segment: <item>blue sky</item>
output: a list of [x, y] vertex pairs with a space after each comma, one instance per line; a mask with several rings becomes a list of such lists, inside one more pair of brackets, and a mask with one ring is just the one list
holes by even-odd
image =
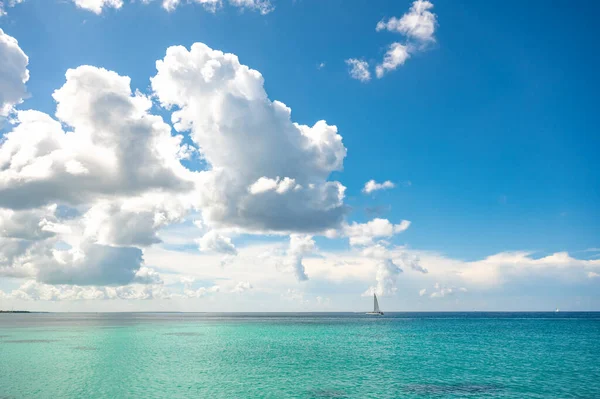
[[[292, 109], [292, 121], [311, 126], [321, 118], [337, 128], [347, 152], [342, 171], [333, 171], [328, 180], [339, 180], [346, 188], [345, 204], [351, 208], [345, 222], [365, 223], [377, 216], [395, 224], [410, 219], [410, 229], [387, 238], [391, 244], [471, 263], [499, 253], [523, 251], [536, 260], [563, 251], [578, 259], [596, 259], [600, 245], [600, 167], [597, 154], [600, 143], [597, 119], [600, 60], [596, 39], [599, 29], [593, 18], [600, 10], [595, 2], [585, 2], [577, 7], [555, 6], [543, 1], [520, 2], [434, 1], [435, 41], [415, 52], [395, 70], [364, 83], [350, 77], [345, 59], [355, 58], [367, 61], [372, 68], [381, 61], [389, 43], [406, 41], [400, 33], [374, 30], [379, 20], [405, 15], [412, 3], [408, 1], [273, 0], [274, 10], [266, 15], [227, 4], [213, 13], [197, 4], [182, 4], [172, 12], [166, 12], [159, 2], [126, 2], [121, 9], [106, 8], [99, 15], [77, 7], [70, 1], [27, 0], [8, 9], [0, 24], [5, 33], [15, 38], [29, 58], [27, 90], [30, 95], [17, 109], [36, 109], [53, 116], [56, 104], [51, 95], [65, 83], [65, 70], [88, 64], [131, 77], [131, 87], [150, 94], [150, 77], [156, 75], [156, 63], [170, 46], [202, 42], [214, 49], [237, 55], [241, 63], [261, 72], [269, 99], [282, 101]], [[352, 246], [343, 236], [332, 240], [315, 233], [316, 244], [321, 251], [350, 251]], [[238, 248], [252, 242], [286, 241], [287, 237], [240, 234], [232, 240]], [[361, 191], [366, 181], [393, 181], [397, 187], [365, 195]], [[152, 112], [170, 122], [170, 110], [155, 103]], [[198, 171], [207, 166], [197, 157], [183, 163]], [[178, 231], [193, 225], [190, 219], [165, 231]], [[188, 134], [183, 132], [185, 142], [192, 142]]]

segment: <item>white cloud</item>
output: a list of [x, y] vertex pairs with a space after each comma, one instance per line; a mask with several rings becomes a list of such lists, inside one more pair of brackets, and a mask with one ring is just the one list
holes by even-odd
[[310, 235], [292, 234], [290, 237], [289, 247], [287, 251], [287, 255], [284, 261], [285, 269], [293, 272], [296, 277], [299, 281], [304, 281], [309, 279], [305, 271], [305, 268], [302, 261], [304, 256], [316, 251], [316, 246], [315, 242]]
[[434, 287], [435, 291], [430, 294], [430, 298], [442, 298], [448, 296], [455, 295], [456, 293], [463, 292], [461, 293], [467, 292], [467, 289], [463, 287], [449, 287], [443, 286], [438, 283], [436, 283]]
[[433, 7], [432, 3], [426, 0], [415, 0], [409, 11], [400, 18], [392, 17], [388, 21], [382, 20], [377, 24], [376, 29], [378, 31], [386, 30], [399, 33], [403, 35], [407, 38], [407, 42], [404, 44], [397, 42], [390, 44], [386, 51], [382, 62], [376, 66], [375, 71], [377, 77], [382, 78], [386, 73], [396, 70], [399, 66], [403, 65], [412, 53], [425, 49], [429, 43], [435, 42], [434, 34], [437, 24], [437, 16], [430, 11]]
[[579, 280], [589, 272], [596, 272], [600, 267], [600, 260], [583, 260], [572, 258], [567, 252], [559, 252], [537, 259], [532, 257], [530, 253], [524, 252], [502, 252], [477, 261], [462, 264], [458, 273], [463, 281], [482, 287], [490, 287], [502, 285], [515, 280], [530, 278], [534, 279], [540, 276], [559, 278], [566, 282]]
[[238, 293], [242, 293], [253, 289], [253, 287], [251, 283], [246, 281], [244, 282], [238, 282], [235, 286], [231, 291], [231, 292]]
[[[127, 284], [133, 280], [143, 261], [140, 247], [158, 242], [156, 231], [169, 223], [180, 220], [191, 206], [184, 195], [194, 188], [193, 175], [179, 163], [181, 136], [172, 136], [170, 127], [159, 117], [147, 114], [151, 101], [139, 93], [132, 94], [128, 78], [106, 70], [87, 66], [67, 71], [65, 85], [54, 93], [60, 122], [38, 111], [17, 111], [16, 127], [4, 135], [0, 148], [0, 237], [9, 255], [0, 260], [0, 274], [5, 275], [21, 275], [34, 277], [43, 282], [89, 285], [100, 284]], [[75, 219], [64, 220], [57, 214], [57, 205], [80, 206], [82, 211]], [[64, 131], [61, 123], [73, 127], [72, 131]], [[56, 249], [62, 241], [70, 248]]]
[[0, 1], [0, 17], [1, 17], [7, 14], [6, 9], [6, 8], [10, 8], [13, 7], [18, 4], [22, 3], [25, 0], [8, 0], [4, 1]]
[[36, 240], [45, 239], [54, 236], [56, 232], [56, 225], [57, 219], [55, 215], [56, 209], [56, 204], [44, 208], [29, 210], [16, 210], [0, 208], [0, 237], [21, 239], [28, 240]]
[[358, 80], [362, 82], [368, 82], [371, 78], [371, 74], [369, 70], [369, 65], [367, 61], [356, 59], [351, 58], [345, 61], [349, 68], [349, 73], [352, 78]]
[[[218, 8], [222, 6], [222, 0], [183, 0], [188, 3], [193, 2], [201, 5], [207, 10], [211, 12], [215, 12]], [[182, 0], [163, 0], [162, 3], [163, 8], [168, 11], [174, 11], [182, 2]]]
[[378, 263], [376, 274], [376, 285], [369, 288], [363, 295], [371, 295], [374, 293], [380, 296], [394, 295], [397, 290], [397, 277], [404, 271], [390, 259], [381, 259]]
[[[118, 9], [122, 8], [124, 4], [124, 0], [71, 0], [77, 7], [94, 13], [100, 15], [104, 10], [109, 8]], [[242, 10], [246, 9], [258, 12], [263, 15], [265, 15], [273, 11], [275, 8], [269, 0], [228, 0], [229, 5]], [[162, 6], [165, 10], [170, 12], [175, 10], [181, 3], [192, 3], [199, 4], [205, 8], [209, 12], [214, 12], [223, 7], [224, 0], [162, 0]], [[9, 0], [6, 2], [0, 0], [0, 17], [6, 14], [6, 8], [14, 6], [26, 0]], [[155, 0], [140, 0], [144, 4], [149, 4]]]
[[600, 274], [595, 272], [590, 272], [592, 271], [588, 272], [587, 276], [589, 277], [587, 278], [595, 278], [600, 277]]
[[[223, 0], [162, 0], [162, 5], [165, 10], [170, 11], [174, 11], [181, 3], [194, 3], [202, 5], [208, 12], [215, 12], [223, 6]], [[273, 11], [274, 7], [269, 0], [229, 0], [229, 5], [242, 9], [247, 9], [259, 12], [261, 14], [265, 15]], [[144, 2], [149, 2], [152, 0], [147, 0]]]
[[201, 298], [211, 294], [214, 294], [221, 291], [220, 286], [216, 285], [208, 287], [201, 287], [196, 289], [192, 289], [188, 287], [184, 288], [184, 295], [189, 298]]
[[230, 4], [237, 7], [244, 8], [257, 11], [264, 15], [269, 13], [274, 10], [273, 5], [267, 0], [229, 0]]
[[[387, 283], [388, 292], [396, 292], [383, 302], [389, 310], [397, 306], [423, 310], [458, 309], [469, 310], [473, 308], [496, 310], [514, 308], [514, 295], [526, 296], [532, 300], [517, 309], [540, 309], [541, 304], [549, 299], [536, 290], [542, 278], [548, 286], [579, 288], [576, 295], [593, 296], [596, 280], [589, 280], [588, 273], [600, 273], [600, 261], [565, 260], [560, 268], [556, 268], [554, 257], [538, 264], [534, 270], [519, 261], [511, 266], [512, 270], [498, 264], [502, 278], [500, 285], [480, 284], [462, 276], [462, 271], [478, 267], [484, 259], [472, 262], [466, 262], [429, 252], [396, 247], [368, 251], [364, 250], [319, 251], [319, 256], [306, 257], [303, 261], [306, 274], [310, 276], [312, 282], [305, 287], [315, 294], [309, 298], [300, 288], [296, 279], [289, 273], [274, 273], [258, 255], [269, 250], [277, 257], [285, 258], [288, 251], [276, 252], [282, 246], [280, 241], [241, 246], [239, 252], [227, 269], [220, 267], [221, 254], [193, 252], [178, 252], [155, 246], [143, 249], [147, 265], [160, 269], [166, 292], [174, 302], [167, 306], [171, 309], [197, 310], [198, 303], [190, 303], [181, 286], [181, 276], [189, 276], [184, 283], [189, 283], [189, 293], [191, 298], [216, 295], [215, 281], [219, 286], [219, 304], [214, 311], [253, 311], [259, 306], [272, 311], [293, 310], [302, 304], [302, 309], [315, 311], [321, 308], [315, 300], [315, 296], [330, 297], [330, 309], [351, 311], [365, 307], [365, 300], [359, 295], [370, 286], [374, 292], [380, 285], [377, 276], [381, 261], [387, 257], [405, 273], [393, 274], [387, 280], [385, 274], [380, 280]], [[423, 287], [427, 287], [426, 297], [444, 287], [449, 288], [465, 288], [477, 295], [460, 295], [461, 302], [440, 300], [420, 301], [411, 294], [419, 291]], [[240, 302], [238, 295], [230, 295], [238, 282], [250, 282], [257, 294], [245, 296]], [[415, 272], [403, 261], [404, 253], [408, 259], [420, 258], [420, 264], [429, 270], [429, 274]], [[122, 309], [122, 305], [99, 301], [95, 304], [81, 305], [80, 309]], [[302, 296], [301, 301], [280, 301], [281, 296], [286, 297], [289, 289]], [[29, 308], [53, 310], [57, 308], [38, 303]], [[28, 308], [26, 304], [9, 298], [7, 303]], [[490, 258], [509, 258], [510, 254], [496, 254]], [[148, 303], [146, 310], [156, 309], [157, 304]], [[484, 305], [487, 295], [493, 295], [493, 300]], [[190, 285], [195, 281], [202, 285], [203, 289]], [[433, 288], [435, 281], [440, 282], [438, 290]], [[146, 305], [140, 304], [130, 306], [140, 309]], [[510, 288], [510, 295], [501, 295]]]
[[[87, 66], [68, 70], [66, 84], [53, 94], [57, 104], [56, 114], [60, 121], [73, 127], [73, 132], [64, 132], [60, 123], [47, 115], [36, 111], [18, 111], [17, 116], [18, 124], [11, 132], [7, 133], [0, 149], [0, 207], [19, 208], [32, 208], [58, 202], [73, 204], [85, 203], [100, 198], [112, 198], [116, 195], [132, 195], [151, 190], [185, 191], [193, 187], [191, 173], [181, 165], [177, 157], [182, 136], [171, 136], [170, 127], [159, 117], [146, 113], [151, 105], [150, 100], [139, 94], [132, 95], [128, 78], [106, 70]], [[89, 173], [73, 173], [70, 161], [76, 161], [80, 168], [85, 168]]]
[[261, 177], [249, 187], [249, 192], [252, 194], [260, 194], [269, 191], [275, 191], [276, 193], [283, 194], [291, 190], [299, 190], [303, 187], [296, 183], [294, 179], [287, 178], [281, 179], [278, 176], [276, 179], [272, 179], [265, 177]]
[[392, 17], [387, 21], [383, 20], [378, 23], [376, 27], [376, 31], [386, 30], [399, 33], [404, 35], [411, 39], [423, 42], [428, 42], [435, 41], [434, 35], [437, 24], [437, 16], [429, 10], [434, 7], [432, 3], [426, 0], [418, 0], [414, 1], [409, 11], [400, 18]]
[[17, 40], [0, 29], [0, 58], [3, 62], [0, 62], [0, 117], [5, 117], [12, 111], [14, 106], [21, 103], [26, 96], [27, 98], [27, 93], [25, 84], [29, 79], [29, 73], [27, 66], [29, 61], [28, 57], [19, 46]]
[[295, 289], [288, 289], [285, 293], [281, 295], [281, 297], [287, 300], [294, 302], [296, 302], [301, 305], [305, 305], [309, 303], [309, 301], [305, 299], [304, 293]]
[[427, 294], [427, 290], [424, 288], [419, 291], [419, 296], [423, 296]]
[[396, 247], [390, 249], [380, 243], [362, 249], [362, 255], [369, 259], [377, 260], [375, 280], [376, 280], [376, 285], [369, 288], [363, 295], [370, 295], [374, 293], [382, 296], [395, 294], [397, 290], [397, 277], [403, 272], [403, 268], [409, 268], [414, 271], [424, 274], [428, 273], [427, 269], [421, 266], [419, 257]]
[[345, 236], [349, 237], [350, 244], [354, 246], [359, 245], [369, 245], [373, 244], [375, 238], [389, 237], [402, 232], [408, 229], [410, 225], [410, 221], [404, 220], [400, 223], [395, 225], [386, 219], [376, 218], [366, 223], [359, 223], [353, 222], [344, 226], [342, 234]]
[[143, 261], [142, 252], [139, 248], [131, 247], [115, 247], [84, 243], [79, 247], [64, 251], [52, 250], [52, 257], [44, 253], [33, 253], [33, 260], [37, 267], [37, 280], [51, 284], [101, 285], [124, 285], [133, 281]]
[[406, 60], [410, 57], [407, 46], [401, 44], [396, 42], [391, 44], [386, 52], [382, 63], [376, 66], [376, 76], [381, 79], [386, 73], [395, 70], [399, 66], [404, 64]]
[[159, 273], [152, 269], [147, 267], [141, 267], [136, 273], [133, 282], [141, 284], [163, 284], [163, 280]]
[[95, 204], [83, 215], [82, 222], [83, 236], [104, 245], [127, 246], [147, 246], [161, 242], [157, 234], [159, 229], [174, 222], [182, 221], [187, 211], [187, 207], [176, 196], [157, 193], [147, 193], [140, 196], [117, 201], [100, 201]]
[[122, 286], [110, 287], [85, 286], [71, 285], [52, 285], [40, 283], [33, 280], [29, 280], [24, 283], [17, 289], [7, 294], [0, 291], [0, 298], [11, 299], [16, 299], [28, 301], [74, 301], [107, 300], [141, 300], [164, 299], [170, 299], [172, 296], [162, 285], [158, 284], [149, 285], [145, 284], [134, 284]]
[[96, 14], [101, 14], [105, 8], [109, 8], [120, 9], [123, 5], [123, 0], [73, 0], [74, 4], [78, 7], [92, 12]]
[[315, 232], [339, 225], [346, 211], [343, 201], [345, 188], [338, 182], [326, 181], [331, 172], [341, 170], [346, 151], [336, 127], [320, 121], [311, 127], [291, 122], [291, 109], [280, 102], [269, 100], [263, 86], [263, 79], [260, 73], [241, 64], [235, 55], [213, 50], [201, 43], [195, 43], [190, 50], [179, 46], [169, 48], [164, 59], [157, 62], [158, 74], [150, 80], [154, 91], [163, 107], [174, 108], [172, 118], [176, 131], [189, 131], [202, 156], [210, 165], [210, 169], [200, 173], [198, 196], [196, 206], [201, 209], [204, 222], [211, 227], [240, 229], [251, 232]]
[[[159, 117], [149, 113], [152, 104], [148, 97], [131, 90], [130, 79], [100, 68], [83, 66], [67, 71], [65, 84], [53, 94], [57, 104], [56, 119], [35, 110], [17, 112], [15, 126], [5, 135], [0, 147], [0, 272], [4, 276], [30, 277], [45, 283], [87, 285], [125, 285], [135, 281], [151, 284], [152, 279], [137, 274], [144, 266], [141, 248], [160, 243], [159, 230], [173, 223], [183, 222], [190, 211], [201, 210], [203, 224], [209, 231], [198, 240], [201, 251], [227, 253], [227, 263], [237, 251], [231, 240], [216, 231], [289, 233], [298, 232], [317, 232], [339, 227], [346, 213], [343, 185], [326, 180], [331, 172], [341, 170], [346, 152], [336, 128], [320, 121], [311, 127], [291, 122], [289, 108], [277, 101], [271, 102], [264, 91], [262, 75], [240, 64], [236, 57], [196, 43], [190, 52], [180, 47], [169, 48], [165, 59], [157, 63], [158, 73], [152, 80], [153, 88], [164, 106], [176, 107], [173, 116], [177, 130], [190, 128], [192, 137], [210, 167], [203, 172], [191, 172], [180, 163], [186, 152], [180, 135], [172, 135], [170, 127]], [[299, 279], [306, 279], [302, 260], [314, 243], [308, 234], [292, 235], [287, 261]], [[73, 216], [66, 218], [56, 208], [73, 210]], [[180, 65], [183, 61], [189, 67], [182, 76]]]
[[231, 255], [237, 255], [237, 251], [234, 245], [229, 237], [223, 236], [216, 231], [215, 230], [211, 230], [198, 240], [199, 247], [201, 251], [208, 252], [214, 252], [226, 254]]
[[395, 187], [395, 184], [389, 180], [382, 183], [378, 183], [374, 180], [369, 180], [365, 185], [363, 189], [363, 193], [369, 194], [375, 191], [381, 190], [390, 189]]

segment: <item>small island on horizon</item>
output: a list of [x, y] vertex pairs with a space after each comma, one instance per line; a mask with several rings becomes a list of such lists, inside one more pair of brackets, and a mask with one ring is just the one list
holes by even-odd
[[31, 313], [30, 311], [18, 310], [1, 310], [0, 308], [0, 313]]

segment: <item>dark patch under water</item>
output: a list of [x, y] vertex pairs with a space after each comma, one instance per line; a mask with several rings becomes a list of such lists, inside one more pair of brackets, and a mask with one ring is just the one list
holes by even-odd
[[316, 389], [309, 391], [309, 393], [310, 397], [315, 398], [347, 398], [347, 394], [344, 392], [339, 390], [325, 389]]
[[423, 394], [481, 394], [500, 390], [500, 387], [496, 385], [480, 384], [459, 384], [447, 385], [425, 384], [412, 384], [404, 387], [404, 391], [412, 393]]
[[76, 346], [72, 349], [83, 351], [96, 351], [97, 349], [98, 348], [87, 346]]
[[45, 343], [58, 342], [58, 340], [46, 339], [19, 339], [15, 340], [5, 340], [2, 342], [9, 343]]
[[178, 336], [200, 336], [204, 334], [197, 332], [172, 332], [170, 333], [166, 333], [163, 335]]

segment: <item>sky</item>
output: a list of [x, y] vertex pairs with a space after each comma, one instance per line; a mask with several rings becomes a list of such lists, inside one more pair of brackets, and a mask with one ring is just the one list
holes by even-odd
[[526, 4], [517, 1], [251, 0], [3, 0], [0, 7], [0, 308], [56, 311], [367, 311], [376, 292], [383, 311], [600, 310], [600, 134], [597, 121], [600, 61], [595, 20], [600, 5], [589, 0], [571, 8], [536, 0]]

